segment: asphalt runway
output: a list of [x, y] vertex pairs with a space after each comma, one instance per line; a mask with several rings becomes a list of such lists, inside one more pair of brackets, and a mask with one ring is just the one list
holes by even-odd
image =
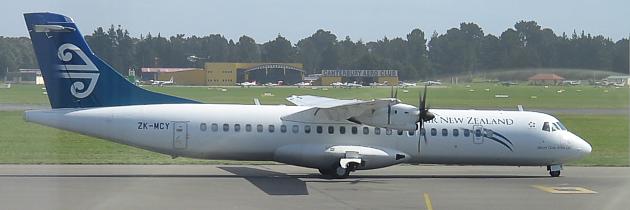
[[550, 178], [543, 167], [437, 166], [420, 166], [404, 165], [375, 170], [355, 172], [350, 178], [341, 180], [321, 178], [313, 169], [282, 165], [0, 165], [0, 209], [298, 209], [302, 210], [315, 209], [502, 209], [627, 209], [630, 204], [630, 168], [584, 167], [565, 167], [562, 177]]

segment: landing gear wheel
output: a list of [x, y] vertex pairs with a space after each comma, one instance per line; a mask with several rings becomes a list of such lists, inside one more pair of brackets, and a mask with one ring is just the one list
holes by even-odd
[[332, 176], [333, 172], [333, 170], [331, 169], [325, 169], [321, 168], [319, 169], [318, 169], [321, 175], [326, 176]]
[[562, 171], [550, 171], [549, 173], [551, 177], [559, 177], [560, 176], [560, 172]]
[[333, 172], [332, 174], [334, 178], [341, 179], [347, 178], [348, 177], [351, 170], [347, 167], [348, 168], [342, 168], [341, 166], [337, 166]]

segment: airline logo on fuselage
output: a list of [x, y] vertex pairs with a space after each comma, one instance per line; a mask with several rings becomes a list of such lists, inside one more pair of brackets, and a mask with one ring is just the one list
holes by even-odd
[[509, 126], [514, 124], [514, 120], [509, 118], [502, 118], [480, 117], [435, 117], [435, 118], [431, 120], [426, 122], [427, 123], [434, 123], [457, 124], [480, 125], [507, 125]]
[[[57, 56], [62, 64], [55, 67], [59, 70], [61, 78], [71, 79], [73, 81], [69, 91], [75, 98], [85, 98], [89, 96], [95, 88], [99, 75], [99, 70], [82, 50], [74, 44], [67, 43], [62, 45], [58, 48]], [[76, 54], [80, 58], [74, 58]]]

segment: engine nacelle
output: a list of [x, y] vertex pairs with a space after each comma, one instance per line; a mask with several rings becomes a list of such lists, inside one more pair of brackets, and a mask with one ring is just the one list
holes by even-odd
[[[385, 148], [377, 148], [361, 146], [346, 146], [340, 145], [336, 146], [313, 144], [297, 144], [284, 146], [276, 150], [274, 156], [274, 160], [278, 162], [312, 168], [329, 168], [340, 163], [340, 160], [348, 158], [356, 159], [360, 159], [361, 163], [357, 169], [359, 170], [366, 169], [373, 169], [385, 167], [401, 163], [412, 157], [402, 152], [396, 150]], [[350, 156], [346, 155], [353, 154]]]
[[393, 129], [398, 130], [413, 131], [417, 130], [417, 123], [419, 112], [417, 108], [413, 106], [405, 104], [396, 104], [391, 106], [391, 110], [388, 110], [388, 107], [379, 108], [370, 113], [357, 117], [356, 116], [356, 120], [363, 124], [372, 126], [376, 127]]

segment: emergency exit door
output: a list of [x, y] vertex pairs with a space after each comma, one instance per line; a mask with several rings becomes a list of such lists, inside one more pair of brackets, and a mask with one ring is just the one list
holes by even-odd
[[188, 129], [187, 122], [173, 122], [174, 126], [172, 127], [174, 128], [173, 133], [173, 148], [176, 149], [186, 149], [187, 147], [188, 133]]
[[473, 135], [473, 140], [474, 144], [482, 144], [484, 141], [484, 134], [483, 127], [480, 125], [474, 125], [473, 128], [473, 132], [472, 137]]

